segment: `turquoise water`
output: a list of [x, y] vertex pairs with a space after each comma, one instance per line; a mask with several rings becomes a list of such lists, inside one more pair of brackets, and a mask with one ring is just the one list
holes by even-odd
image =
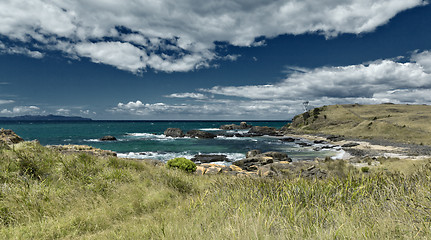
[[[197, 154], [226, 154], [230, 160], [238, 160], [244, 157], [246, 152], [253, 149], [259, 149], [263, 151], [284, 151], [294, 160], [310, 160], [316, 157], [333, 156], [339, 152], [332, 150], [314, 151], [312, 147], [301, 147], [296, 144], [279, 141], [279, 138], [266, 136], [260, 137], [243, 137], [245, 138], [219, 136], [214, 139], [171, 138], [163, 135], [164, 130], [171, 127], [180, 128], [185, 132], [194, 129], [204, 130], [218, 134], [223, 133], [218, 128], [225, 124], [240, 123], [233, 121], [226, 122], [218, 121], [86, 121], [82, 122], [0, 122], [0, 128], [11, 129], [26, 140], [38, 139], [42, 145], [71, 144], [82, 144], [108, 150], [116, 151], [120, 157], [141, 158], [151, 158], [165, 161], [178, 156], [190, 158]], [[267, 126], [279, 128], [283, 126], [288, 122], [279, 121], [257, 122], [250, 121], [247, 123], [257, 126]], [[102, 142], [97, 139], [107, 135], [111, 135], [116, 137], [119, 141]]]

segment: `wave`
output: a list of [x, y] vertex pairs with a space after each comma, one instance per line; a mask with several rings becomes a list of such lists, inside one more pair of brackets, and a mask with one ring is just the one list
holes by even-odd
[[[145, 159], [152, 159], [159, 160], [165, 162], [171, 159], [179, 157], [183, 157], [189, 159], [193, 158], [196, 154], [193, 154], [189, 152], [153, 152], [149, 151], [147, 152], [137, 152], [121, 153], [117, 153], [117, 156], [121, 158]], [[222, 155], [226, 155], [229, 160], [234, 161], [239, 160], [245, 158], [245, 154], [239, 153], [196, 153], [199, 154], [203, 154]], [[223, 164], [227, 164], [224, 162], [216, 162], [214, 163]]]
[[217, 128], [202, 128], [198, 130], [205, 131], [221, 131], [221, 129]]

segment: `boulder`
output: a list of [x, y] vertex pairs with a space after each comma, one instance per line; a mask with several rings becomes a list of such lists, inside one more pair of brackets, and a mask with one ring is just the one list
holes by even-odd
[[213, 166], [208, 168], [207, 168], [205, 172], [205, 175], [214, 175], [222, 172], [222, 168]]
[[226, 155], [211, 155], [201, 154], [199, 155], [195, 155], [192, 159], [191, 157], [191, 161], [196, 162], [205, 163], [218, 162], [222, 162], [229, 161], [229, 160]]
[[268, 135], [273, 136], [277, 135], [277, 131], [276, 128], [272, 127], [262, 126], [254, 126], [247, 132], [254, 135], [256, 134], [259, 135]]
[[271, 170], [271, 168], [267, 166], [263, 166], [265, 167], [259, 167], [257, 173], [258, 176], [263, 177], [269, 178], [277, 176], [277, 173]]
[[4, 128], [0, 129], [0, 142], [2, 142], [6, 144], [14, 144], [25, 141], [23, 139], [11, 130], [9, 129], [2, 129]]
[[116, 141], [117, 139], [113, 136], [107, 135], [109, 136], [105, 136], [99, 139], [101, 141]]
[[201, 138], [205, 139], [214, 138], [217, 136], [215, 134], [199, 130], [191, 130], [186, 133], [186, 136], [193, 138]]
[[250, 125], [245, 122], [241, 122], [240, 125], [240, 129], [245, 129], [250, 128], [253, 126], [251, 125]]
[[336, 142], [344, 140], [344, 137], [340, 136], [331, 135], [333, 136], [328, 136], [327, 139], [331, 141]]
[[246, 158], [248, 158], [256, 156], [256, 155], [261, 154], [261, 151], [256, 149], [254, 150], [248, 151], [246, 155]]
[[164, 135], [166, 135], [168, 137], [184, 137], [184, 134], [182, 130], [178, 128], [169, 128], [164, 131]]

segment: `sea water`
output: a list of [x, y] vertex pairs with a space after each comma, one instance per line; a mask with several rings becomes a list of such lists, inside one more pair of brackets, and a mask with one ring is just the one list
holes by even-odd
[[[234, 161], [244, 158], [247, 151], [258, 149], [262, 151], [277, 151], [286, 152], [294, 161], [307, 160], [312, 160], [317, 157], [324, 157], [328, 156], [335, 157], [342, 154], [342, 150], [338, 148], [319, 150], [315, 149], [320, 145], [309, 142], [305, 139], [301, 139], [295, 142], [288, 142], [280, 141], [280, 137], [263, 136], [259, 137], [228, 137], [222, 136], [227, 132], [231, 133], [240, 132], [247, 132], [248, 130], [225, 131], [218, 129], [223, 124], [239, 124], [239, 122], [231, 121], [84, 121], [58, 122], [44, 121], [31, 122], [25, 121], [23, 122], [0, 122], [0, 128], [11, 129], [26, 140], [39, 140], [42, 145], [74, 144], [83, 145], [88, 145], [102, 149], [116, 151], [119, 157], [143, 159], [154, 159], [165, 161], [177, 157], [191, 158], [197, 154], [225, 154], [229, 160]], [[215, 139], [178, 138], [167, 137], [162, 133], [168, 128], [179, 128], [185, 131], [196, 129], [211, 132], [218, 135]], [[250, 121], [246, 123], [256, 126], [266, 126], [279, 128], [285, 125], [287, 121]], [[117, 141], [100, 141], [99, 138], [108, 135], [116, 136]], [[297, 142], [308, 142], [312, 146], [299, 146]]]

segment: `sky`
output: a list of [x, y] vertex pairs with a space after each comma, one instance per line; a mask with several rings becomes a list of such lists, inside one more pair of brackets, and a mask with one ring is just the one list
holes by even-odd
[[158, 0], [1, 0], [0, 5], [0, 117], [50, 114], [87, 117], [100, 120], [287, 120], [304, 111], [303, 101], [315, 107], [334, 104], [376, 104], [388, 102], [406, 104], [431, 104], [431, 3], [421, 0]]

